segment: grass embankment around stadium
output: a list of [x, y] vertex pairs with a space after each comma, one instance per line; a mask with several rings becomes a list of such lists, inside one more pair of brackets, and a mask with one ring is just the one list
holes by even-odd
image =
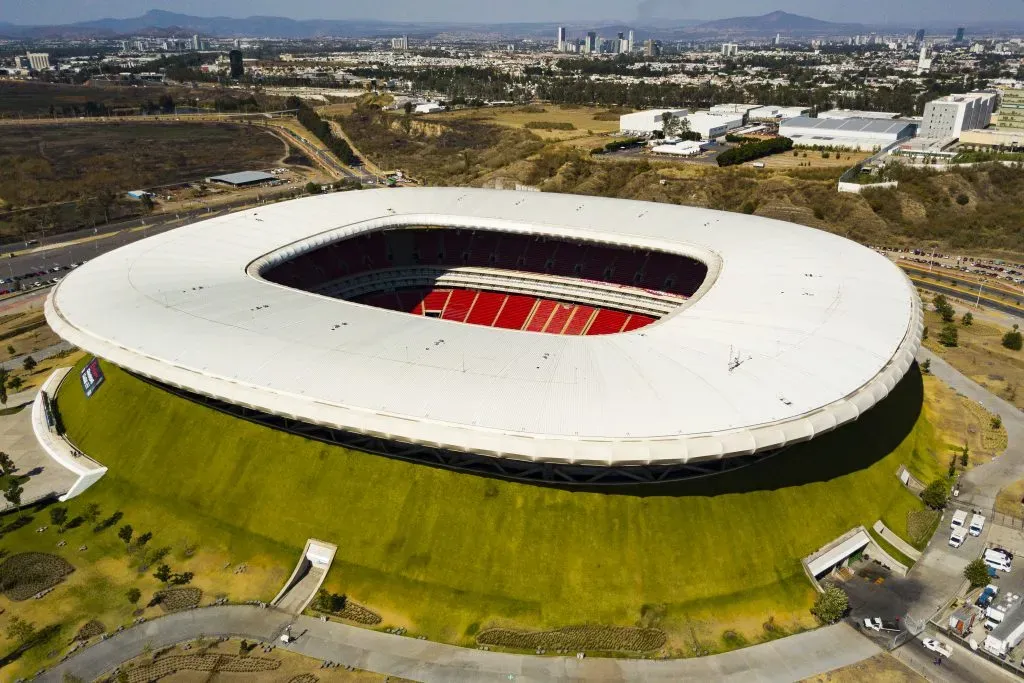
[[670, 654], [686, 657], [696, 648], [713, 651], [728, 648], [722, 632], [730, 629], [750, 643], [776, 635], [761, 626], [768, 620], [790, 631], [813, 626], [807, 611], [815, 596], [798, 560], [856, 525], [870, 526], [879, 518], [905, 538], [908, 513], [922, 504], [900, 485], [895, 472], [902, 462], [926, 482], [942, 473], [942, 447], [929, 420], [916, 367], [885, 401], [849, 426], [750, 467], [710, 478], [648, 487], [583, 492], [501, 481], [408, 463], [322, 444], [246, 422], [168, 393], [103, 362], [107, 382], [88, 400], [77, 381], [65, 381], [56, 400], [69, 437], [84, 451], [110, 468], [107, 476], [80, 498], [144, 520], [147, 526], [171, 535], [178, 526], [199, 531], [204, 544], [277, 559], [287, 571], [310, 536], [336, 543], [339, 550], [326, 584], [383, 614], [384, 626], [399, 625], [428, 638], [469, 645], [478, 630], [494, 625], [536, 629], [587, 623], [623, 625], [653, 622], [668, 633]]

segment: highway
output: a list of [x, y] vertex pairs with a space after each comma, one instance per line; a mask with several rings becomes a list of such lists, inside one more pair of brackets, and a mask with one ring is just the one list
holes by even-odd
[[973, 305], [977, 301], [984, 307], [999, 311], [1019, 318], [1024, 319], [1024, 308], [1009, 302], [991, 298], [983, 293], [979, 300], [977, 292], [971, 293], [960, 290], [928, 280], [922, 280], [911, 275], [911, 279], [914, 284], [922, 289], [941, 294], [967, 302]]

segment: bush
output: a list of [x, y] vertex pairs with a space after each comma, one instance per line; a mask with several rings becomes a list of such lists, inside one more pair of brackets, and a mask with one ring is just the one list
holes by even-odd
[[534, 130], [577, 130], [574, 124], [570, 122], [558, 121], [531, 121], [524, 124], [524, 128]]
[[944, 295], [940, 294], [934, 297], [933, 302], [935, 311], [939, 313], [943, 321], [947, 323], [952, 322], [955, 316], [955, 311]]
[[1004, 347], [1011, 350], [1020, 351], [1024, 345], [1024, 338], [1018, 329], [1018, 325], [1014, 325], [1012, 330], [1007, 332], [1003, 337], [1001, 342]]
[[964, 577], [970, 582], [972, 588], [982, 586], [987, 584], [989, 580], [987, 564], [980, 557], [967, 564], [963, 572]]
[[936, 510], [944, 508], [948, 500], [949, 492], [949, 487], [947, 481], [942, 479], [936, 479], [929, 484], [921, 493], [921, 500], [929, 507]]
[[967, 205], [970, 201], [968, 196], [964, 194], [959, 194], [956, 198], [956, 203], [962, 206]]
[[955, 325], [951, 323], [948, 323], [944, 325], [937, 338], [938, 342], [944, 346], [949, 347], [956, 347], [958, 344], [958, 331]]
[[847, 594], [837, 586], [830, 585], [825, 588], [824, 592], [818, 595], [810, 612], [823, 624], [832, 624], [838, 622], [849, 608], [849, 602]]
[[973, 316], [971, 312], [967, 312], [962, 315], [961, 324], [966, 327], [973, 325]]
[[745, 144], [725, 151], [718, 155], [717, 162], [720, 167], [734, 165], [773, 154], [792, 150], [793, 142], [790, 138], [780, 137], [771, 139]]

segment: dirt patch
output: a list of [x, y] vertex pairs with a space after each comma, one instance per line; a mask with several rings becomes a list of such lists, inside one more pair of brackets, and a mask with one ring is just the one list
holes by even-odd
[[882, 653], [852, 665], [804, 679], [802, 683], [923, 683], [927, 680], [917, 674], [887, 653]]
[[173, 655], [159, 658], [155, 661], [132, 668], [127, 671], [128, 683], [149, 683], [183, 670], [191, 671], [253, 673], [277, 670], [281, 664], [279, 660], [249, 656], [244, 656], [209, 653], [186, 655]]
[[520, 631], [502, 628], [487, 629], [477, 636], [477, 642], [483, 645], [491, 645], [513, 649], [575, 652], [584, 651], [629, 652], [647, 652], [659, 649], [666, 643], [666, 634], [659, 629], [646, 628], [585, 625], [566, 627], [550, 631]]
[[0, 592], [13, 601], [20, 601], [28, 599], [40, 592], [57, 585], [63, 581], [66, 576], [74, 572], [74, 567], [61, 556], [46, 553], [28, 552], [15, 555], [6, 559], [0, 566]]

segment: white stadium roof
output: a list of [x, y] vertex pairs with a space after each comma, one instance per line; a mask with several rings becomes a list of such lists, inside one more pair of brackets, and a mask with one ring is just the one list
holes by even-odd
[[[427, 188], [337, 193], [271, 205], [195, 223], [119, 248], [73, 271], [49, 294], [46, 317], [59, 336], [111, 362], [162, 382], [239, 405], [366, 435], [492, 456], [557, 463], [629, 465], [690, 463], [768, 450], [807, 439], [852, 420], [881, 400], [906, 373], [920, 344], [922, 307], [908, 279], [889, 260], [851, 241], [807, 227], [752, 216], [671, 205], [543, 193]], [[256, 277], [249, 266], [277, 262], [307, 247], [385, 227], [431, 225], [551, 235], [682, 253], [709, 263], [708, 279], [690, 302], [653, 324], [626, 334], [567, 336], [496, 329], [385, 310], [288, 288]]]

